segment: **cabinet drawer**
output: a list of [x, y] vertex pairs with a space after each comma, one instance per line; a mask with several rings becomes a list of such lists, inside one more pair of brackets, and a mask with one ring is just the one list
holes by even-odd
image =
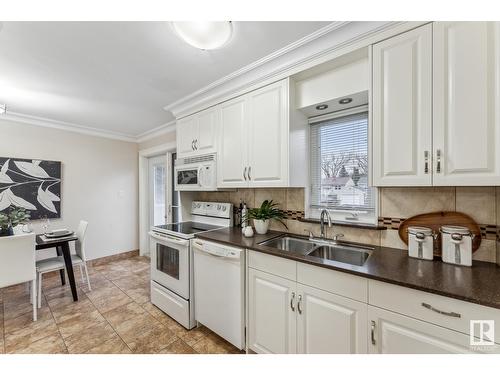
[[367, 279], [341, 272], [331, 270], [303, 263], [297, 263], [297, 281], [300, 283], [321, 289], [333, 293], [366, 303], [368, 299], [367, 292], [368, 288]]
[[[411, 289], [372, 280], [368, 280], [369, 285], [368, 304], [399, 313], [464, 333], [468, 335], [470, 331], [471, 320], [493, 320], [495, 323], [495, 341], [500, 343], [500, 310], [434, 294]], [[477, 335], [478, 330], [474, 331]]]
[[286, 278], [293, 281], [296, 281], [297, 275], [297, 266], [295, 261], [290, 260], [279, 257], [258, 252], [250, 250], [248, 252], [248, 261], [249, 267], [273, 274], [282, 277]]

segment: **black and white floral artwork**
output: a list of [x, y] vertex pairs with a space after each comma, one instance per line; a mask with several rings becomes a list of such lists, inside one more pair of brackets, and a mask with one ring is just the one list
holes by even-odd
[[31, 219], [34, 220], [44, 218], [59, 218], [61, 215], [60, 211], [61, 195], [61, 162], [57, 161], [36, 160], [0, 157], [0, 212], [7, 212], [11, 206], [24, 208], [30, 211]]

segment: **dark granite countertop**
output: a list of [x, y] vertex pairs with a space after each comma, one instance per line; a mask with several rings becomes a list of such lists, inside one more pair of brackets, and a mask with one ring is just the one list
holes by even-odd
[[346, 264], [279, 250], [258, 244], [264, 241], [287, 233], [271, 231], [264, 235], [256, 235], [251, 238], [245, 238], [241, 233], [241, 228], [225, 228], [219, 230], [199, 233], [195, 236], [202, 239], [245, 248], [269, 254], [360, 276], [407, 287], [500, 309], [500, 267], [493, 263], [474, 261], [472, 267], [462, 267], [444, 263], [439, 260], [430, 261], [414, 259], [409, 257], [407, 251], [385, 247], [373, 246], [374, 251], [363, 266], [354, 266]]

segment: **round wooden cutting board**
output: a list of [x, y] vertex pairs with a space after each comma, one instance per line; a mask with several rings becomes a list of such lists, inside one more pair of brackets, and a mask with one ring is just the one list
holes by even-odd
[[408, 245], [408, 227], [413, 226], [421, 226], [431, 228], [435, 234], [438, 234], [437, 238], [434, 242], [434, 256], [441, 256], [441, 236], [439, 230], [442, 225], [454, 225], [467, 227], [475, 236], [472, 242], [472, 251], [475, 252], [479, 247], [481, 243], [481, 234], [479, 225], [469, 216], [461, 212], [447, 211], [441, 211], [417, 215], [404, 220], [399, 227], [399, 235], [403, 242]]

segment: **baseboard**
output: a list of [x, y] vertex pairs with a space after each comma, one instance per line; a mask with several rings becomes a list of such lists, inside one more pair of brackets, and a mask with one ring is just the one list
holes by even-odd
[[121, 260], [137, 256], [139, 256], [139, 250], [137, 249], [138, 250], [133, 250], [108, 256], [103, 257], [90, 260], [87, 263], [92, 266], [96, 266], [108, 263], [114, 261]]

